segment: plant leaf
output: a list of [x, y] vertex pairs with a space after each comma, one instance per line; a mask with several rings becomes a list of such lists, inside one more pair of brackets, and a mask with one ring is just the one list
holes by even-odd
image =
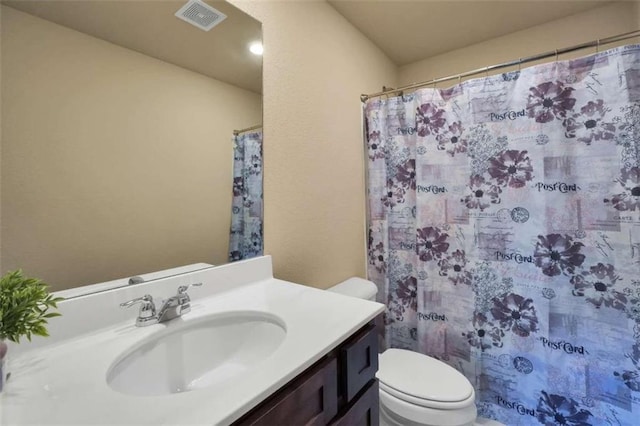
[[46, 283], [39, 279], [24, 277], [22, 270], [18, 270], [9, 272], [0, 278], [0, 335], [18, 344], [21, 336], [25, 336], [30, 342], [32, 335], [48, 336], [47, 326], [47, 319], [62, 315], [51, 310], [57, 308], [57, 302], [65, 299], [58, 297], [54, 297], [48, 292]]

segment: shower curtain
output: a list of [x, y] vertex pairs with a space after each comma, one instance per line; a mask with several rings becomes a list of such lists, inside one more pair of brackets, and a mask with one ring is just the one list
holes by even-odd
[[479, 415], [510, 425], [640, 425], [640, 46], [625, 46], [576, 60], [556, 62], [462, 83], [448, 89], [423, 89], [404, 96], [368, 101], [364, 107], [368, 161], [368, 275], [379, 286], [379, 300], [385, 304], [386, 345], [414, 350], [442, 360], [463, 373], [474, 384]]
[[262, 151], [262, 130], [238, 134], [234, 138], [233, 189], [230, 240], [229, 247], [229, 261], [241, 260], [263, 255], [263, 190], [262, 167], [263, 160]]

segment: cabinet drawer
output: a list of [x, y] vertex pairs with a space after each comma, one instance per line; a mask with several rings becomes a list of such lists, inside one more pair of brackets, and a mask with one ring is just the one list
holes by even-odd
[[351, 340], [346, 343], [340, 350], [341, 372], [342, 381], [341, 385], [343, 394], [346, 398], [345, 402], [348, 403], [359, 393], [361, 389], [373, 379], [378, 368], [378, 338], [375, 325], [371, 324], [366, 327]]
[[342, 416], [329, 426], [379, 426], [379, 388], [377, 380], [372, 380], [355, 401]]
[[287, 386], [285, 391], [276, 394], [268, 399], [248, 416], [237, 421], [234, 425], [260, 425], [264, 426], [285, 425], [303, 425], [307, 426], [326, 425], [336, 415], [338, 410], [337, 381], [338, 377], [337, 362], [335, 357], [321, 361]]

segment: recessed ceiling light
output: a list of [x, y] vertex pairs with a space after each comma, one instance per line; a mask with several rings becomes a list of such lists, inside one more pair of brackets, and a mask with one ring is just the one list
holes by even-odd
[[261, 42], [253, 42], [249, 47], [249, 49], [253, 54], [258, 55], [262, 55], [263, 53], [263, 46]]

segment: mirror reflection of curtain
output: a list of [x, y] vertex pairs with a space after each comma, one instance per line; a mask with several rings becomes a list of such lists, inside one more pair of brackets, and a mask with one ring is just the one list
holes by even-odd
[[262, 154], [262, 130], [239, 134], [234, 137], [233, 194], [229, 251], [229, 261], [235, 261], [263, 255], [263, 190], [262, 165], [263, 161]]

